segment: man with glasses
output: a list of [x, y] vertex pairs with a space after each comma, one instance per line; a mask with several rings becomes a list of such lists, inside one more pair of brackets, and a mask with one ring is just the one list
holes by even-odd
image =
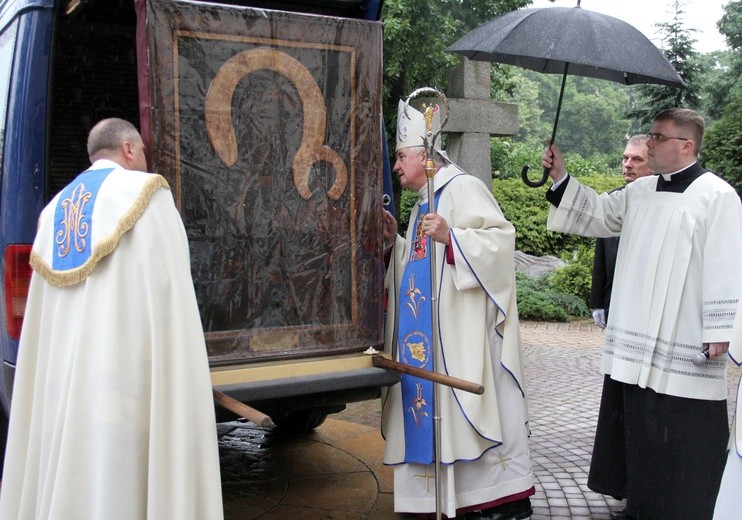
[[610, 452], [616, 464], [614, 479], [605, 478], [599, 492], [627, 500], [625, 510], [612, 514], [612, 518], [711, 518], [724, 465], [728, 426], [726, 399], [726, 354], [742, 286], [742, 269], [738, 258], [742, 252], [742, 206], [734, 189], [698, 162], [704, 131], [703, 118], [689, 109], [668, 109], [656, 115], [648, 135], [648, 166], [656, 175], [638, 179], [621, 191], [599, 195], [567, 174], [561, 154], [554, 145], [546, 149], [541, 161], [554, 182], [546, 197], [552, 203], [547, 226], [551, 230], [598, 237], [621, 235], [601, 371], [623, 387], [624, 406], [614, 414], [623, 415], [621, 421], [608, 421], [602, 412], [598, 421], [594, 452]]

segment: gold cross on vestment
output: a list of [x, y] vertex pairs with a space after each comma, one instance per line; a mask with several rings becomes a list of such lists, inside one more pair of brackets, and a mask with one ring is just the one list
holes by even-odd
[[503, 454], [498, 452], [499, 462], [502, 465], [503, 469], [503, 470], [507, 470], [507, 466], [505, 463], [512, 460], [512, 458], [503, 458]]
[[429, 481], [432, 479], [434, 480], [435, 479], [435, 475], [428, 475], [428, 468], [429, 467], [425, 466], [425, 474], [423, 475], [414, 475], [413, 478], [418, 479], [418, 478], [425, 479], [426, 489], [426, 493], [430, 493]]

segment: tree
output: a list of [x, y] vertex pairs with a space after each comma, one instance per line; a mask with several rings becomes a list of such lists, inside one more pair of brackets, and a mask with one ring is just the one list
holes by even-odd
[[[524, 70], [506, 66], [507, 71], [500, 74], [501, 85], [492, 84], [492, 98], [500, 101], [510, 103], [516, 103], [518, 107], [519, 131], [514, 138], [519, 142], [542, 148], [545, 137], [550, 135], [552, 125], [546, 121], [540, 100], [543, 96], [541, 87], [536, 79], [532, 79], [526, 75]], [[504, 77], [508, 77], [507, 84], [502, 84]]]
[[718, 59], [720, 72], [717, 77], [715, 87], [716, 98], [712, 101], [716, 107], [723, 108], [731, 97], [742, 76], [742, 28], [742, 0], [730, 1], [725, 7], [723, 17], [716, 23], [719, 30], [725, 37], [728, 45], [732, 51], [726, 51]]
[[722, 82], [726, 84], [727, 90], [726, 98], [728, 102], [723, 106], [720, 119], [714, 123], [706, 133], [702, 157], [704, 165], [717, 173], [735, 187], [738, 193], [742, 193], [742, 88], [740, 82], [742, 75], [742, 0], [735, 0], [728, 3], [724, 9], [725, 13], [717, 24], [720, 30], [725, 36], [728, 44], [732, 50], [728, 70]]
[[724, 50], [701, 54], [698, 58], [702, 63], [704, 73], [699, 79], [697, 86], [700, 93], [700, 103], [699, 110], [704, 116], [707, 125], [711, 124], [722, 116], [723, 111], [728, 103], [739, 76], [733, 73], [733, 64], [735, 53]]
[[707, 131], [702, 156], [705, 166], [713, 171], [729, 182], [736, 190], [738, 194], [742, 194], [742, 88], [736, 88], [732, 98], [725, 108], [723, 116]]
[[426, 86], [435, 87], [445, 91], [449, 70], [459, 62], [459, 55], [445, 52], [445, 48], [476, 27], [499, 15], [528, 5], [531, 0], [503, 0], [496, 2], [485, 0], [385, 0], [381, 17], [385, 25], [384, 44], [384, 117], [388, 136], [391, 140], [395, 134], [398, 101], [405, 98], [415, 89]]
[[[561, 149], [588, 157], [598, 154], [620, 156], [625, 138], [631, 122], [623, 116], [629, 99], [626, 87], [613, 82], [587, 77], [569, 76], [566, 83], [556, 139]], [[541, 74], [533, 71], [511, 67], [512, 82], [516, 87], [511, 94], [501, 92], [496, 98], [504, 101], [518, 103], [520, 130], [514, 140], [542, 150], [544, 141], [551, 137], [562, 76], [557, 74]], [[595, 128], [601, 129], [596, 133]]]
[[655, 24], [666, 48], [662, 50], [666, 57], [687, 85], [687, 88], [681, 88], [657, 85], [642, 85], [635, 88], [636, 96], [628, 113], [628, 117], [635, 120], [636, 126], [632, 131], [638, 131], [646, 128], [652, 120], [655, 114], [667, 108], [680, 107], [698, 109], [700, 104], [700, 99], [698, 89], [698, 79], [703, 73], [703, 62], [697, 59], [698, 55], [693, 46], [696, 40], [691, 37], [692, 29], [686, 29], [683, 22], [684, 0], [674, 0], [671, 7], [672, 21]]
[[[624, 145], [625, 138], [630, 128], [630, 121], [622, 115], [628, 103], [628, 94], [625, 88], [615, 83], [583, 77], [570, 77], [567, 83], [557, 137], [563, 151], [570, 151], [586, 157], [603, 154], [620, 156]], [[556, 107], [545, 110], [550, 114], [555, 113]], [[555, 105], [558, 100], [556, 96], [551, 102]]]
[[724, 8], [724, 13], [721, 19], [717, 22], [717, 26], [722, 34], [725, 35], [728, 46], [733, 49], [742, 49], [742, 1], [735, 0], [728, 3]]

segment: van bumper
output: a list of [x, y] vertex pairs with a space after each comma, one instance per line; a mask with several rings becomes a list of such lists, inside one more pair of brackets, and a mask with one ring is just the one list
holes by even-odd
[[360, 393], [365, 396], [370, 393], [378, 396], [381, 387], [391, 386], [399, 382], [401, 374], [374, 367], [369, 368], [359, 369], [329, 373], [308, 375], [264, 381], [247, 381], [243, 383], [215, 386], [216, 389], [229, 395], [234, 398], [246, 403], [252, 403], [291, 398], [299, 398], [321, 394], [336, 394], [341, 398], [332, 403], [324, 402], [322, 404], [342, 404], [365, 399], [343, 400], [342, 395]]

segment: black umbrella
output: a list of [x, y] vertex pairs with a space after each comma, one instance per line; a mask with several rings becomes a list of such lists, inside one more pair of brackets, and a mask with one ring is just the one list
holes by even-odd
[[[525, 9], [511, 12], [493, 19], [470, 32], [445, 50], [465, 55], [468, 59], [514, 65], [544, 73], [563, 74], [555, 120], [550, 142], [554, 144], [567, 74], [605, 79], [625, 84], [647, 83], [674, 86], [685, 86], [683, 80], [658, 48], [638, 30], [629, 24], [616, 18], [580, 8], [579, 1], [577, 7], [571, 8], [558, 7]], [[549, 175], [546, 169], [540, 183], [528, 180], [526, 165], [521, 173], [525, 184], [534, 187], [544, 185]]]

